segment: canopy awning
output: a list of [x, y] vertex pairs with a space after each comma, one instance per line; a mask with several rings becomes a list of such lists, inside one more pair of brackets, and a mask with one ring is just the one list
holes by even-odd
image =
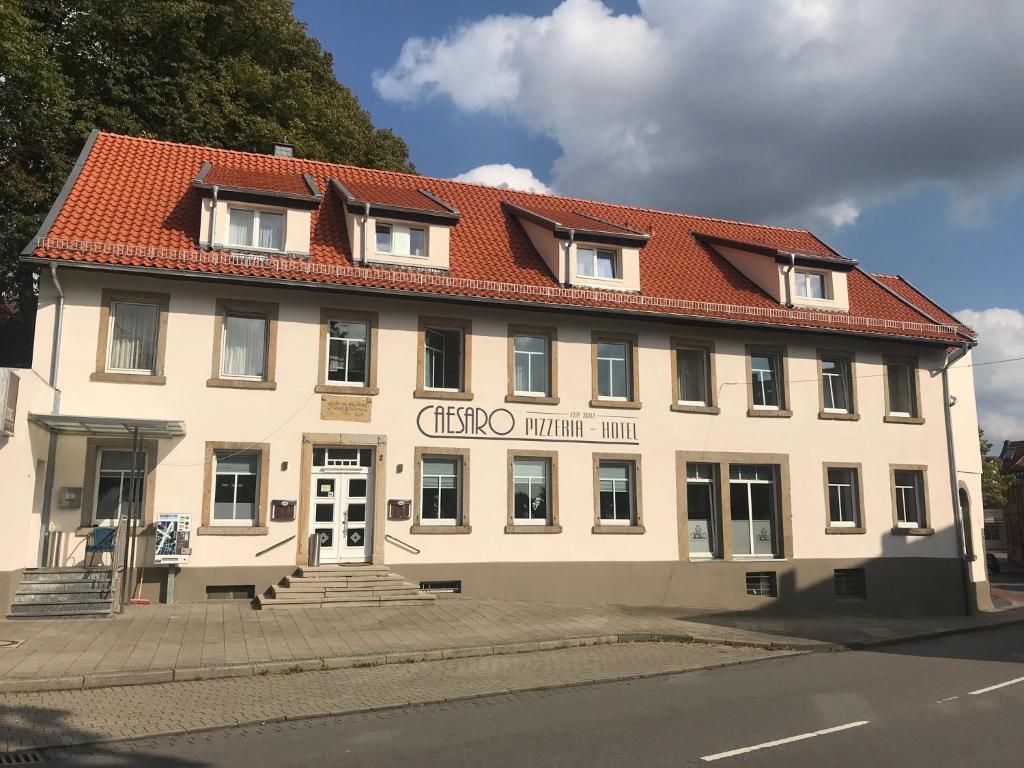
[[149, 439], [166, 439], [182, 437], [186, 434], [184, 422], [179, 420], [149, 419], [43, 414], [28, 413], [28, 421], [38, 425], [52, 433], [96, 437], [133, 437], [137, 429], [140, 438]]

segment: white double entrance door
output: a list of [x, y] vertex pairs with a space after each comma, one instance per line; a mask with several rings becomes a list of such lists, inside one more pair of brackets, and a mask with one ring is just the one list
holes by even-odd
[[352, 562], [370, 562], [372, 554], [372, 526], [373, 492], [372, 471], [369, 467], [349, 466], [314, 467], [311, 493], [313, 512], [312, 528], [320, 543], [320, 562], [324, 564]]

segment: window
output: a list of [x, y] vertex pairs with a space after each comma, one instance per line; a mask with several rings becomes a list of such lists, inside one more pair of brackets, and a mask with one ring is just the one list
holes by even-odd
[[461, 391], [463, 387], [462, 377], [463, 367], [463, 331], [456, 329], [425, 328], [424, 333], [424, 388], [451, 391]]
[[221, 374], [224, 378], [266, 379], [267, 335], [268, 318], [264, 316], [249, 316], [226, 313], [223, 318]]
[[406, 226], [397, 224], [376, 223], [376, 253], [397, 256], [405, 256], [422, 257], [426, 256], [426, 232], [424, 228]]
[[798, 297], [810, 299], [829, 299], [828, 282], [827, 276], [823, 273], [797, 270], [795, 274], [796, 286], [796, 293]]
[[752, 352], [750, 356], [752, 394], [752, 408], [763, 410], [780, 410], [783, 405], [783, 394], [780, 373], [780, 355], [773, 353], [762, 353]]
[[897, 528], [913, 529], [926, 527], [925, 520], [924, 485], [923, 472], [919, 470], [903, 470], [895, 469], [893, 475], [895, 502], [895, 523]]
[[742, 465], [732, 464], [729, 468], [731, 526], [733, 554], [738, 557], [749, 557], [753, 556], [770, 557], [777, 556], [779, 550], [777, 510], [776, 467], [772, 465]]
[[599, 399], [618, 400], [631, 400], [630, 383], [631, 379], [630, 346], [628, 342], [620, 341], [598, 341], [597, 346], [597, 387]]
[[228, 526], [255, 526], [257, 520], [259, 476], [259, 455], [255, 453], [238, 453], [231, 451], [219, 451], [214, 453], [215, 469], [213, 511], [213, 524]]
[[[98, 465], [98, 475], [96, 483], [96, 500], [94, 508], [94, 523], [116, 522], [121, 515], [127, 516], [129, 512], [129, 501], [131, 494], [131, 484], [133, 457], [133, 452], [124, 450], [101, 450]], [[140, 463], [136, 465], [136, 475], [138, 482], [135, 495], [137, 501], [136, 514], [144, 508], [145, 500], [146, 454], [139, 454]]]
[[710, 356], [708, 350], [703, 348], [681, 348], [676, 348], [678, 403], [688, 405], [707, 406], [711, 404], [710, 388]]
[[708, 558], [717, 556], [717, 498], [716, 465], [708, 463], [686, 463], [687, 499], [687, 530], [690, 556], [694, 558]]
[[336, 320], [328, 320], [328, 361], [326, 373], [326, 383], [350, 385], [365, 387], [368, 383], [369, 337], [369, 328], [367, 323]]
[[577, 276], [604, 279], [620, 279], [617, 251], [613, 250], [590, 247], [577, 247]]
[[457, 458], [438, 456], [424, 456], [421, 461], [421, 495], [420, 518], [424, 524], [445, 525], [460, 525], [462, 497], [461, 459]]
[[249, 247], [267, 250], [283, 251], [285, 247], [285, 218], [284, 213], [233, 207], [229, 208], [228, 245], [232, 246]]
[[599, 519], [601, 525], [636, 525], [635, 463], [631, 461], [618, 461], [600, 460], [599, 465]]
[[106, 370], [110, 372], [152, 375], [156, 368], [158, 334], [160, 306], [115, 300], [111, 302], [110, 312], [109, 345]]
[[860, 512], [858, 471], [854, 468], [848, 467], [830, 467], [826, 468], [829, 512], [829, 526], [839, 528], [858, 528]]
[[550, 380], [550, 343], [548, 337], [540, 335], [531, 335], [515, 334], [513, 338], [514, 370], [514, 395], [545, 396], [551, 395]]
[[821, 380], [824, 413], [853, 413], [851, 364], [849, 359], [836, 356], [830, 356], [821, 358]]
[[513, 523], [520, 525], [548, 525], [551, 521], [551, 459], [535, 457], [514, 457], [513, 462]]
[[908, 418], [917, 418], [916, 395], [916, 390], [914, 378], [914, 369], [910, 364], [902, 362], [887, 362], [886, 371], [888, 406], [888, 416]]

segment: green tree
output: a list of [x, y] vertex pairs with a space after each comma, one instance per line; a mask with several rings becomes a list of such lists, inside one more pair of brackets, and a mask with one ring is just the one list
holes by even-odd
[[18, 265], [17, 254], [31, 238], [61, 186], [90, 129], [97, 128], [128, 134], [249, 151], [266, 151], [275, 140], [294, 143], [297, 156], [413, 173], [406, 144], [390, 130], [376, 128], [351, 91], [335, 79], [332, 58], [293, 16], [291, 0], [1, 0], [0, 5], [0, 364], [28, 364], [35, 302], [32, 273]]
[[991, 442], [985, 439], [983, 429], [979, 428], [979, 436], [982, 459], [982, 479], [983, 505], [985, 509], [1002, 509], [1006, 503], [1008, 491], [1016, 479], [1012, 476], [1003, 472], [1001, 460], [990, 455], [993, 446]]

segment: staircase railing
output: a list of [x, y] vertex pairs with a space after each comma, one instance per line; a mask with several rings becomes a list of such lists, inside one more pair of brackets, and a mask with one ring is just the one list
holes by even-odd
[[386, 541], [400, 547], [413, 554], [420, 554], [422, 550], [389, 534], [385, 534], [385, 541]]

